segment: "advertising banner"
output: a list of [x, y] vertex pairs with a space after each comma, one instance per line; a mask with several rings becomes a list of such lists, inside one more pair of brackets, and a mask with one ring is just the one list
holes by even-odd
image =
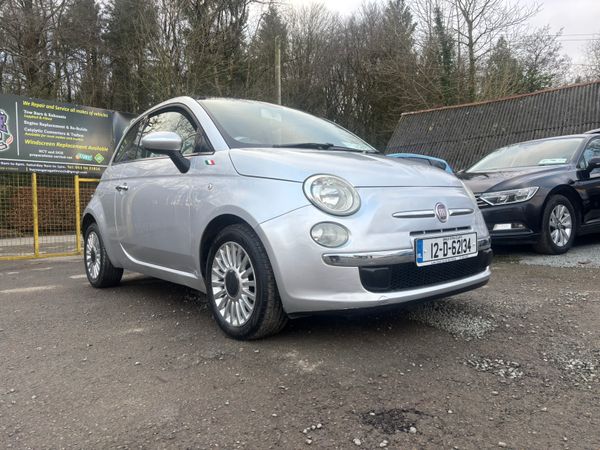
[[0, 95], [0, 172], [34, 172], [38, 173], [80, 175], [87, 177], [100, 177], [108, 163], [123, 132], [134, 116], [130, 114], [95, 108], [35, 99], [12, 95]]

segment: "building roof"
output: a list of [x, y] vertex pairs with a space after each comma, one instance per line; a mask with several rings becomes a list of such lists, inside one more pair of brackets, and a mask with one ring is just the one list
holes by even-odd
[[496, 100], [433, 109], [402, 114], [397, 127], [386, 148], [386, 153], [401, 152], [419, 153], [444, 159], [457, 169], [467, 168], [495, 149], [513, 143], [554, 136], [582, 133], [591, 129], [600, 128], [600, 80], [590, 83], [580, 84], [509, 97]]

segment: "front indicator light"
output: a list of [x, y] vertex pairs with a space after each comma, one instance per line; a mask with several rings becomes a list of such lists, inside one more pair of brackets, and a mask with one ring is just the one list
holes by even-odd
[[339, 224], [331, 222], [322, 222], [313, 226], [310, 233], [313, 240], [319, 245], [330, 248], [335, 248], [343, 245], [349, 240], [349, 231], [343, 226]]

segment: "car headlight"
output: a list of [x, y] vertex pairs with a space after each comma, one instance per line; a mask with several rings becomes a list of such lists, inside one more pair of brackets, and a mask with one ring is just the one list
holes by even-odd
[[326, 213], [339, 216], [346, 216], [355, 213], [360, 207], [360, 198], [353, 186], [343, 179], [332, 175], [314, 175], [305, 180], [303, 187], [304, 192], [309, 201]]
[[491, 205], [502, 205], [523, 202], [530, 200], [535, 195], [539, 188], [537, 187], [530, 187], [526, 188], [516, 189], [511, 190], [492, 192], [486, 192], [481, 194], [480, 199]]

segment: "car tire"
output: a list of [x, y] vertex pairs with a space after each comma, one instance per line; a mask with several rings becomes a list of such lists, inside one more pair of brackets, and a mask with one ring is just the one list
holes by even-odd
[[285, 326], [288, 319], [281, 302], [273, 271], [267, 253], [259, 238], [249, 226], [244, 224], [235, 224], [226, 227], [218, 233], [209, 250], [206, 267], [206, 278], [207, 294], [213, 314], [220, 328], [230, 337], [241, 340], [259, 339], [280, 332]]
[[108, 256], [97, 224], [93, 223], [85, 230], [84, 251], [84, 264], [87, 277], [90, 284], [96, 288], [103, 288], [112, 287], [118, 284], [121, 280], [123, 273], [123, 269], [113, 266]]
[[562, 195], [554, 195], [547, 201], [542, 218], [542, 227], [541, 234], [534, 248], [538, 253], [553, 255], [564, 254], [571, 248], [575, 239], [577, 232], [578, 220], [577, 211], [569, 199]]

